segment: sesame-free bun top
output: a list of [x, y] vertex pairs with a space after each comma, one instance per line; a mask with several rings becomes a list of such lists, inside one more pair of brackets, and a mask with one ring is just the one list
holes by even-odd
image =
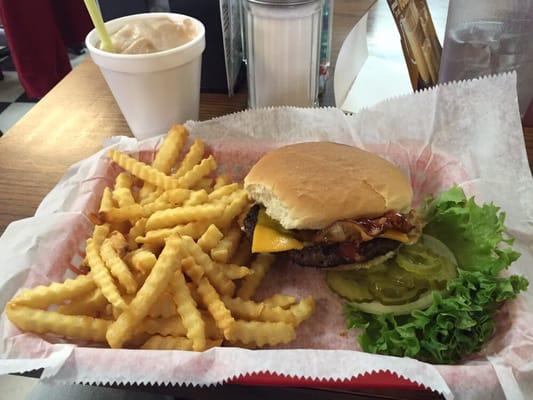
[[376, 217], [383, 215], [387, 210], [406, 212], [411, 208], [412, 190], [408, 179], [401, 170], [389, 162], [373, 154], [351, 146], [329, 142], [307, 142], [285, 146], [266, 153], [252, 168], [244, 180], [244, 186], [253, 200], [265, 206], [267, 215], [280, 222], [285, 229], [322, 229], [336, 221], [349, 218]]

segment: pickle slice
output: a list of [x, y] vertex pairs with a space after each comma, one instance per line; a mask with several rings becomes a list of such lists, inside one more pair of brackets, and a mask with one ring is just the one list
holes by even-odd
[[422, 288], [401, 286], [396, 282], [392, 282], [385, 276], [383, 276], [370, 282], [369, 289], [370, 293], [373, 295], [374, 299], [378, 300], [383, 304], [389, 305], [404, 304], [415, 300]]
[[342, 297], [348, 300], [360, 302], [373, 300], [373, 296], [368, 289], [366, 280], [357, 274], [355, 274], [351, 271], [328, 271], [326, 275], [326, 280], [330, 289]]
[[[369, 269], [346, 271], [327, 271], [327, 283], [331, 289], [345, 299], [365, 304], [364, 309], [383, 310], [387, 307], [398, 307], [399, 311], [413, 310], [408, 305], [413, 304], [419, 307], [431, 301], [430, 291], [435, 290], [444, 290], [448, 281], [457, 275], [456, 259], [447, 247], [435, 238], [423, 235], [419, 243], [409, 246], [402, 246], [397, 256]], [[423, 297], [426, 303], [422, 302]]]
[[358, 309], [363, 312], [380, 315], [381, 314], [403, 315], [407, 315], [416, 310], [422, 310], [428, 308], [433, 302], [432, 292], [425, 292], [415, 301], [406, 304], [398, 305], [385, 305], [377, 301], [356, 303], [350, 303], [353, 307]]
[[442, 256], [441, 258], [430, 249], [421, 244], [417, 243], [409, 246], [403, 246], [395, 259], [398, 265], [405, 270], [417, 274], [424, 275], [428, 275], [440, 268]]

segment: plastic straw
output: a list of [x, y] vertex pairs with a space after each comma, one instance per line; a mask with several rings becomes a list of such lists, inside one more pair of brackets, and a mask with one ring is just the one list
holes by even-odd
[[109, 35], [105, 27], [101, 13], [99, 8], [95, 0], [84, 0], [84, 2], [88, 11], [92, 21], [96, 29], [97, 33], [101, 40], [101, 44], [100, 48], [105, 51], [111, 52], [115, 51]]

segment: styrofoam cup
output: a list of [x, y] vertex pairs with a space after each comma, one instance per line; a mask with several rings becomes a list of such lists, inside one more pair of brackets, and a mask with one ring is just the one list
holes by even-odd
[[202, 23], [196, 19], [181, 14], [171, 13], [145, 13], [123, 17], [106, 22], [106, 28], [111, 35], [131, 20], [163, 17], [167, 17], [174, 21], [181, 21], [186, 18], [191, 19], [196, 26], [197, 36], [192, 40], [180, 46], [168, 50], [145, 54], [121, 54], [106, 52], [97, 48], [99, 38], [94, 29], [87, 35], [85, 42], [92, 59], [99, 67], [134, 136], [140, 140], [167, 132], [172, 124], [198, 119], [202, 53], [205, 48], [205, 29]]

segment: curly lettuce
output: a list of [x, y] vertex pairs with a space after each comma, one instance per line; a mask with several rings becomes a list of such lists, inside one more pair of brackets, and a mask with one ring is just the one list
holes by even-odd
[[399, 356], [407, 356], [434, 363], [453, 363], [472, 353], [477, 352], [492, 335], [495, 328], [494, 315], [505, 301], [514, 299], [522, 291], [527, 290], [528, 282], [524, 277], [515, 275], [504, 277], [499, 274], [521, 255], [510, 247], [513, 241], [505, 233], [505, 214], [492, 204], [477, 205], [473, 198], [467, 198], [462, 190], [456, 186], [436, 197], [427, 199], [420, 211], [428, 222], [423, 232], [443, 241], [452, 251], [458, 262], [458, 276], [449, 282], [445, 291], [433, 293], [433, 303], [428, 309], [414, 311], [406, 316], [376, 315], [364, 313], [347, 303], [345, 309], [348, 328], [364, 328], [358, 340], [363, 350], [368, 352]]

